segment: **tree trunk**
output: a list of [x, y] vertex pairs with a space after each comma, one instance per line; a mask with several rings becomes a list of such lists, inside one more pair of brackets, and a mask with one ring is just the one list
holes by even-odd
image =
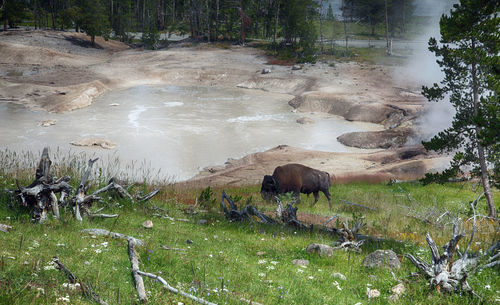
[[325, 53], [324, 52], [323, 34], [322, 21], [323, 2], [323, 1], [324, 0], [321, 0], [320, 3], [320, 8], [319, 6], [320, 11], [319, 15], [320, 31], [320, 42], [321, 54]]
[[278, 0], [277, 3], [277, 11], [275, 20], [274, 35], [273, 39], [273, 43], [276, 44], [277, 36], [277, 31], [279, 16], [279, 12], [280, 8]]
[[215, 40], [218, 40], [219, 32], [219, 0], [216, 0], [216, 23], [215, 36]]
[[389, 40], [389, 36], [388, 21], [388, 7], [387, 0], [385, 0], [385, 26], [386, 44], [386, 53], [387, 55], [391, 55], [391, 48]]
[[[345, 48], [346, 54], [345, 54], [347, 57], [348, 49], [348, 38], [346, 24], [346, 19], [344, 15], [343, 22], [344, 28], [345, 40], [346, 44], [345, 42]], [[344, 0], [342, 2], [342, 7], [345, 8], [345, 4]]]
[[95, 46], [95, 35], [91, 35], [91, 45], [94, 46]]
[[210, 14], [209, 5], [208, 0], [206, 0], [206, 10], [207, 18], [206, 16], [207, 26], [207, 35], [208, 43], [210, 43], [211, 39], [211, 30], [210, 21], [211, 23]]
[[[489, 182], [489, 177], [486, 162], [485, 152], [484, 148], [481, 144], [479, 139], [480, 127], [476, 125], [476, 139], [477, 143], [478, 155], [480, 165], [481, 175], [481, 180], [486, 200], [487, 200], [489, 211], [489, 217], [497, 218], [497, 214], [495, 205], [493, 199]], [[473, 90], [474, 112], [474, 116], [477, 116], [479, 108], [478, 84], [477, 75], [477, 65], [475, 61], [472, 64], [471, 70], [473, 85], [472, 83]], [[472, 44], [472, 50], [475, 50], [475, 42], [473, 39]]]

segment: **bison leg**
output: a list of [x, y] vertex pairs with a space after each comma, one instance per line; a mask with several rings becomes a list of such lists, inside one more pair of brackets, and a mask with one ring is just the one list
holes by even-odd
[[319, 199], [319, 192], [313, 192], [314, 199], [314, 203], [311, 205], [314, 206], [316, 204]]
[[327, 190], [322, 191], [327, 198], [329, 203], [329, 208], [331, 212], [332, 209], [331, 196], [329, 192], [329, 189], [325, 189]]

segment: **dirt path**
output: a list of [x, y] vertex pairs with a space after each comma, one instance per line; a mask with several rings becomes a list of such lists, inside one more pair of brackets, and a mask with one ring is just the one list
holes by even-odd
[[[295, 97], [289, 103], [297, 112], [322, 112], [341, 116], [348, 120], [370, 122], [384, 125], [384, 131], [345, 134], [338, 140], [347, 145], [362, 148], [390, 148], [377, 153], [367, 149], [368, 154], [331, 153], [310, 151], [289, 147], [280, 147], [227, 162], [225, 167], [208, 168], [188, 183], [199, 184], [236, 184], [259, 183], [262, 175], [272, 172], [274, 167], [283, 163], [296, 162], [326, 170], [339, 177], [368, 176], [380, 179], [417, 177], [441, 164], [441, 160], [420, 152], [408, 158], [401, 158], [398, 148], [412, 136], [413, 121], [424, 107], [423, 98], [411, 88], [398, 88], [391, 80], [391, 69], [385, 66], [351, 63], [337, 63], [332, 67], [325, 63], [308, 64], [295, 71], [290, 66], [266, 65], [268, 59], [257, 49], [246, 47], [232, 46], [228, 49], [214, 47], [204, 44], [192, 46], [185, 44], [176, 45], [166, 50], [152, 51], [133, 49], [119, 42], [97, 39], [98, 48], [91, 48], [88, 37], [78, 32], [24, 31], [0, 32], [0, 102], [18, 103], [30, 109], [61, 113], [88, 106], [99, 96], [106, 91], [146, 84], [195, 85], [228, 88], [240, 87], [289, 94]], [[263, 67], [272, 70], [267, 74], [260, 74]], [[383, 163], [383, 157], [391, 161]]]

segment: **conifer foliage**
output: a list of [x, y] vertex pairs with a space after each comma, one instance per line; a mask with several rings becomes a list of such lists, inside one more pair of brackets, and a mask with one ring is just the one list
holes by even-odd
[[499, 182], [500, 164], [500, 56], [500, 19], [498, 15], [500, 8], [500, 1], [468, 0], [461, 0], [459, 4], [455, 4], [449, 15], [442, 15], [440, 22], [441, 38], [439, 42], [434, 38], [429, 39], [429, 49], [438, 57], [437, 62], [444, 73], [444, 79], [438, 84], [423, 88], [423, 94], [430, 101], [442, 101], [448, 99], [456, 111], [451, 127], [440, 132], [429, 141], [423, 143], [428, 150], [455, 152], [450, 168], [440, 174], [428, 175], [427, 181], [438, 179], [442, 181], [458, 174], [466, 167], [472, 167], [474, 176], [480, 177], [490, 216], [496, 218], [497, 216], [490, 185]]

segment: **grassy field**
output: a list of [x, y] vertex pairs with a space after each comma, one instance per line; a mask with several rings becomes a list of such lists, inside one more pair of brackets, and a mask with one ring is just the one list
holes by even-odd
[[[138, 302], [130, 267], [126, 242], [103, 237], [94, 237], [80, 232], [83, 228], [102, 228], [144, 239], [146, 245], [138, 248], [141, 271], [159, 274], [173, 286], [219, 304], [241, 304], [241, 298], [265, 304], [386, 304], [392, 288], [401, 280], [407, 289], [400, 302], [404, 304], [420, 304], [495, 303], [500, 297], [500, 277], [498, 269], [486, 270], [469, 278], [469, 283], [483, 299], [466, 296], [441, 294], [436, 291], [430, 291], [424, 278], [408, 276], [417, 269], [406, 259], [402, 259], [402, 269], [394, 271], [394, 278], [390, 271], [364, 268], [362, 262], [365, 255], [377, 249], [392, 249], [402, 257], [406, 253], [415, 253], [429, 261], [430, 252], [425, 244], [425, 233], [429, 231], [439, 245], [446, 243], [451, 235], [451, 218], [443, 217], [444, 221], [434, 226], [416, 219], [424, 216], [434, 219], [446, 211], [453, 215], [459, 214], [464, 221], [463, 230], [469, 233], [471, 227], [469, 202], [476, 198], [479, 190], [475, 183], [460, 183], [423, 186], [419, 183], [381, 184], [351, 184], [331, 186], [334, 204], [331, 213], [324, 197], [312, 208], [304, 195], [299, 206], [299, 219], [321, 225], [327, 217], [337, 213], [342, 221], [364, 218], [366, 224], [361, 233], [384, 238], [388, 241], [364, 243], [361, 254], [338, 251], [328, 258], [306, 253], [305, 248], [311, 242], [333, 244], [335, 238], [316, 231], [302, 232], [286, 227], [249, 222], [229, 223], [220, 211], [219, 202], [222, 188], [213, 190], [212, 200], [197, 200], [203, 188], [186, 189], [179, 186], [165, 185], [162, 192], [151, 201], [143, 204], [136, 204], [109, 194], [93, 208], [104, 207], [104, 213], [118, 213], [117, 219], [85, 219], [81, 224], [74, 219], [70, 210], [62, 211], [61, 221], [52, 219], [43, 224], [31, 222], [28, 209], [22, 208], [5, 192], [0, 192], [0, 222], [14, 227], [9, 233], [0, 232], [0, 304], [91, 304], [90, 300], [83, 296], [79, 288], [73, 289], [64, 273], [55, 269], [50, 260], [55, 256], [80, 279], [91, 285], [98, 294], [110, 304], [132, 304]], [[249, 202], [271, 215], [276, 207], [261, 200], [258, 186], [225, 188], [229, 195], [240, 198], [239, 204]], [[151, 304], [191, 304], [191, 301], [162, 289], [160, 284], [145, 278], [145, 285]], [[472, 251], [481, 251], [498, 238], [498, 224], [483, 219], [479, 225]], [[14, 177], [20, 179], [21, 185], [27, 185], [33, 178], [34, 170], [9, 172], [4, 170], [12, 167], [12, 162], [4, 162], [0, 174], [0, 190], [14, 189]], [[106, 169], [95, 170], [91, 191], [104, 184]], [[371, 211], [342, 204], [341, 199], [379, 209]], [[369, 300], [366, 295], [367, 287], [380, 290], [381, 297]], [[58, 176], [69, 173], [76, 177], [77, 173], [62, 166], [53, 168]], [[307, 259], [311, 264], [305, 269], [292, 264], [293, 259]], [[148, 190], [153, 187], [146, 184], [137, 184], [131, 191]], [[149, 218], [154, 224], [153, 229], [146, 229], [140, 224]], [[485, 201], [479, 204], [479, 214], [486, 214]], [[154, 217], [156, 213], [167, 214], [176, 220]], [[68, 158], [66, 162], [84, 170], [74, 159]], [[346, 281], [333, 277], [336, 272], [346, 275]], [[495, 201], [500, 202], [500, 191], [494, 190]], [[187, 251], [164, 250], [165, 245], [171, 248], [181, 248]], [[462, 250], [468, 240], [468, 234], [463, 240]], [[199, 224], [201, 219], [207, 220], [207, 224]]]

